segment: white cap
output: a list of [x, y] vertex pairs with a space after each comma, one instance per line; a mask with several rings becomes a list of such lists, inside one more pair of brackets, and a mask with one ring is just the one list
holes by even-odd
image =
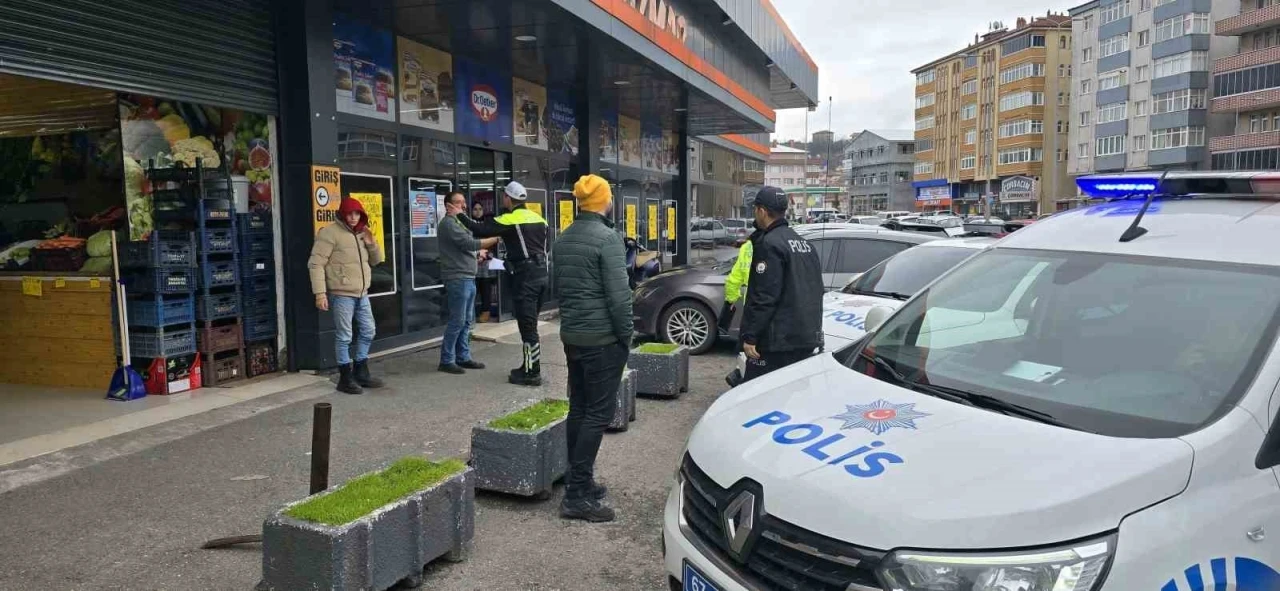
[[513, 181], [506, 186], [504, 190], [505, 194], [513, 200], [522, 201], [527, 200], [527, 193], [525, 188], [522, 184]]

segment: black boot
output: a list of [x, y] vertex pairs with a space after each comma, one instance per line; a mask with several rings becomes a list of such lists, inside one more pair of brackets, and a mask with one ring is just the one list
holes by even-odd
[[562, 518], [573, 520], [581, 520], [593, 523], [601, 523], [614, 521], [616, 517], [614, 510], [596, 499], [588, 498], [572, 499], [566, 496], [561, 505], [560, 510]]
[[347, 394], [356, 395], [363, 394], [363, 390], [354, 378], [354, 373], [352, 364], [339, 366], [340, 374], [340, 378], [336, 388], [339, 391]]
[[371, 376], [368, 366], [368, 359], [354, 362], [354, 379], [361, 387], [366, 388], [375, 389], [383, 387], [384, 383], [380, 380]]
[[542, 386], [540, 371], [540, 344], [534, 343], [524, 343], [524, 361], [521, 367], [510, 372], [509, 383], [517, 385], [535, 387]]

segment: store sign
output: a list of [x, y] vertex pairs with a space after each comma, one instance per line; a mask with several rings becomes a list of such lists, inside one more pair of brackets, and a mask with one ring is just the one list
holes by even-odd
[[314, 228], [316, 232], [337, 220], [337, 213], [341, 201], [340, 180], [340, 171], [338, 167], [312, 165], [311, 170], [312, 182], [311, 191], [313, 198], [313, 214]]
[[1001, 189], [1000, 200], [1004, 202], [1029, 201], [1033, 198], [1035, 190], [1035, 179], [1025, 176], [1015, 176], [1005, 179], [1001, 184]]
[[951, 197], [951, 189], [949, 185], [926, 187], [917, 188], [917, 193], [916, 200], [921, 202], [945, 199], [949, 200]]
[[625, 3], [642, 14], [652, 23], [678, 38], [681, 42], [685, 42], [687, 37], [687, 21], [685, 17], [674, 9], [664, 0], [625, 0]]
[[512, 77], [501, 72], [464, 58], [457, 58], [454, 67], [456, 91], [458, 104], [466, 106], [457, 110], [456, 130], [458, 134], [496, 143], [513, 143], [512, 88]]

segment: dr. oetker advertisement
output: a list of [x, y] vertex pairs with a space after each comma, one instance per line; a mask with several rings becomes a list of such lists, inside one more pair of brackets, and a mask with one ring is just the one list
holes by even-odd
[[512, 80], [510, 76], [466, 59], [458, 58], [456, 62], [455, 79], [457, 102], [456, 133], [492, 142], [511, 143], [513, 129]]

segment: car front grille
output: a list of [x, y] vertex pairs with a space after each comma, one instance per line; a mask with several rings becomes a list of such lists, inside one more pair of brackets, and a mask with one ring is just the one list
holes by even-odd
[[885, 558], [883, 552], [853, 546], [803, 529], [768, 515], [759, 516], [756, 527], [760, 530], [759, 536], [742, 561], [731, 556], [719, 511], [729, 503], [731, 491], [720, 487], [686, 455], [682, 468], [685, 484], [683, 492], [683, 514], [691, 535], [714, 553], [720, 562], [730, 565], [755, 588], [767, 591], [845, 591], [851, 589], [882, 590], [875, 573], [876, 566]]

